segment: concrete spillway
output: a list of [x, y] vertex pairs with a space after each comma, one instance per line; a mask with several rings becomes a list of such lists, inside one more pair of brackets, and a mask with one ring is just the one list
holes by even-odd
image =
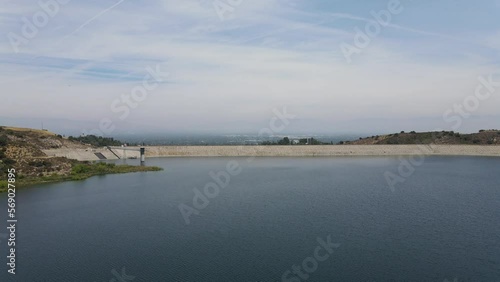
[[102, 153], [93, 153], [101, 160], [103, 160], [107, 159]]
[[77, 160], [84, 161], [96, 161], [104, 159], [111, 160], [115, 160], [129, 158], [140, 158], [140, 151], [125, 151], [118, 149], [99, 148], [95, 149], [93, 148], [85, 149], [77, 149], [61, 148], [59, 149], [54, 149], [42, 150], [46, 155], [50, 157], [64, 157]]

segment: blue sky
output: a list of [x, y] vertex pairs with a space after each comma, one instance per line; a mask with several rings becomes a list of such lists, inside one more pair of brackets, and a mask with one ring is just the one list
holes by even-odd
[[[0, 82], [3, 98], [0, 124], [38, 127], [42, 119], [51, 130], [72, 133], [85, 132], [98, 127], [102, 119], [110, 120], [116, 128], [113, 133], [149, 131], [207, 133], [256, 133], [268, 124], [274, 109], [286, 108], [297, 117], [285, 131], [305, 133], [386, 132], [404, 130], [432, 130], [438, 128], [467, 132], [485, 128], [500, 128], [500, 88], [462, 119], [460, 126], [443, 118], [444, 113], [474, 94], [480, 77], [492, 75], [500, 80], [500, 0], [471, 1], [459, 0], [428, 1], [406, 0], [375, 1], [281, 0], [197, 0], [113, 1], [41, 0], [49, 9], [35, 1], [3, 0], [0, 9]], [[158, 68], [170, 74], [133, 107], [125, 119], [110, 106], [139, 85], [148, 74], [147, 68]], [[370, 42], [347, 60], [341, 46], [355, 46], [356, 29], [364, 31], [369, 23], [379, 25], [381, 31], [370, 37]], [[397, 4], [400, 10], [383, 27], [372, 15]], [[44, 12], [47, 18], [36, 27], [37, 31], [27, 36], [23, 32], [27, 22], [42, 21]], [[221, 7], [227, 8], [222, 19], [216, 9]]]

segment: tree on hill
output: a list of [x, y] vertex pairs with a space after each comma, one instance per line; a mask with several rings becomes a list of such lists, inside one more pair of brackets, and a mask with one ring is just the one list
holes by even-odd
[[[299, 139], [297, 145], [324, 145], [329, 144], [331, 143], [324, 143], [313, 138], [309, 138], [309, 140], [310, 144], [308, 142], [308, 138], [301, 138], [303, 139]], [[277, 142], [265, 141], [260, 144], [265, 145], [293, 145], [289, 137], [285, 137]]]
[[68, 137], [69, 140], [81, 142], [82, 143], [100, 147], [109, 146], [120, 146], [124, 143], [120, 142], [122, 141], [114, 140], [114, 138], [110, 138], [92, 135], [88, 135], [86, 136], [74, 137], [72, 136]]
[[278, 141], [278, 145], [289, 145], [291, 144], [289, 139], [288, 137], [284, 137], [282, 140]]
[[6, 135], [2, 134], [0, 136], [0, 146], [3, 147], [7, 145], [8, 141], [8, 139]]

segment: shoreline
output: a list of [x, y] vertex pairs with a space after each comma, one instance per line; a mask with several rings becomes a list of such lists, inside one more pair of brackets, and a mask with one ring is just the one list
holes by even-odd
[[[29, 188], [37, 185], [73, 181], [81, 181], [96, 176], [119, 174], [160, 171], [164, 169], [153, 166], [143, 166], [121, 165], [99, 163], [94, 165], [88, 164], [80, 164], [81, 168], [86, 169], [66, 175], [55, 174], [47, 176], [23, 178], [17, 179], [14, 185], [16, 190], [19, 189]], [[8, 189], [8, 182], [3, 179], [0, 183], [0, 193], [5, 193]]]
[[[351, 156], [378, 157], [417, 156], [458, 156], [481, 157], [500, 157], [500, 145], [439, 145], [429, 144], [427, 145], [309, 145], [282, 146], [278, 145], [254, 145], [250, 146], [240, 145], [190, 146], [146, 146], [146, 158], [185, 158], [250, 157], [347, 157]], [[77, 174], [63, 175], [56, 175], [23, 179], [17, 182], [22, 186], [29, 187], [39, 184], [83, 180], [97, 175], [114, 174], [162, 170], [155, 167], [139, 167], [126, 165], [109, 168], [104, 171], [83, 171]], [[59, 149], [44, 150], [48, 157], [66, 157], [70, 159], [79, 159], [87, 161], [93, 161], [91, 157], [95, 157], [95, 152], [101, 150], [96, 148], [78, 149], [63, 148]], [[4, 180], [0, 184], [0, 193], [5, 192], [6, 184]], [[127, 152], [128, 157], [133, 156], [139, 152]], [[116, 155], [120, 155], [123, 150], [115, 149]]]

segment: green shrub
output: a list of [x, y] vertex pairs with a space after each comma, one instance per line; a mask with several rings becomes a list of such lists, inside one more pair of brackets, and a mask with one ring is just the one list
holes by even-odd
[[5, 158], [1, 161], [7, 166], [11, 166], [15, 164], [16, 162], [15, 160], [7, 158]]
[[116, 140], [113, 139], [115, 138], [109, 138], [100, 136], [90, 135], [86, 135], [88, 136], [83, 136], [77, 137], [69, 136], [68, 139], [74, 141], [78, 141], [85, 144], [91, 144], [91, 145], [100, 147], [107, 146], [120, 146], [124, 143], [123, 142]]
[[47, 161], [43, 160], [39, 160], [35, 161], [32, 161], [28, 163], [28, 165], [36, 167], [50, 167], [51, 165], [51, 163]]
[[0, 135], [0, 146], [6, 146], [8, 143], [8, 139], [6, 135]]
[[11, 131], [12, 133], [10, 134], [20, 138], [24, 138], [25, 136], [26, 135], [22, 132], [18, 131]]
[[98, 174], [102, 174], [107, 173], [105, 172], [109, 170], [105, 167], [107, 166], [97, 165], [94, 170], [94, 172]]
[[82, 174], [90, 172], [90, 166], [83, 164], [78, 164], [72, 167], [72, 173], [75, 174]]

